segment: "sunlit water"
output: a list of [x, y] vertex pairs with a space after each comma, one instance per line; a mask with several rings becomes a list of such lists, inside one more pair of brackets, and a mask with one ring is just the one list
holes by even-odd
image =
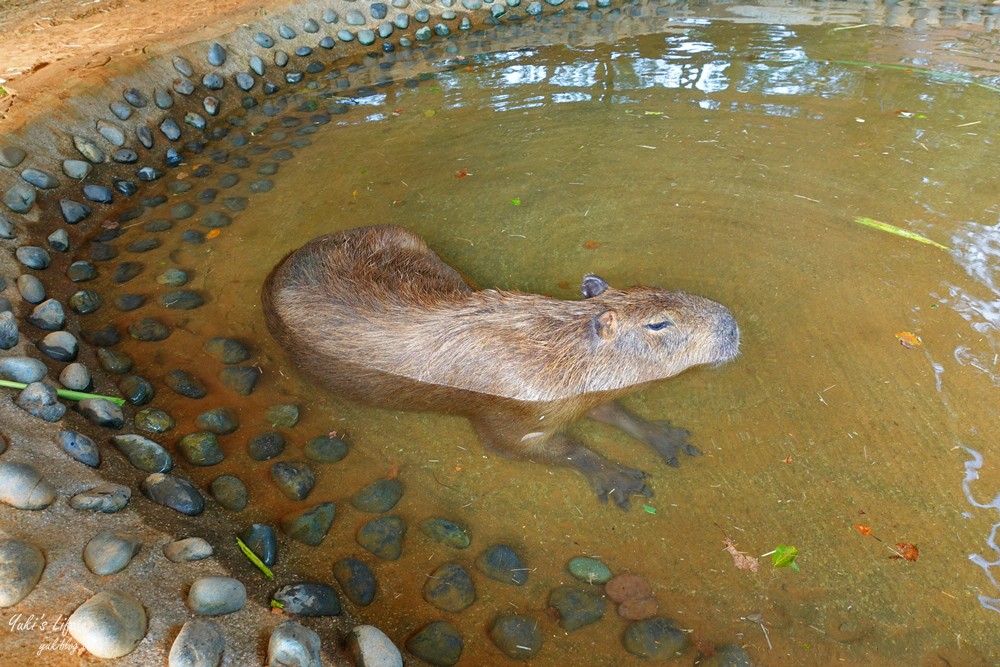
[[[439, 54], [418, 68], [435, 73], [417, 84], [378, 88], [313, 135], [275, 175], [275, 185], [204, 246], [180, 244], [181, 223], [142, 262], [193, 271], [193, 287], [211, 295], [203, 308], [179, 315], [148, 305], [121, 320], [152, 314], [181, 327], [151, 355], [142, 343], [123, 344], [150, 378], [184, 367], [212, 384], [216, 371], [199, 348], [206, 337], [229, 334], [251, 342], [265, 373], [253, 395], [243, 400], [222, 387], [198, 404], [161, 390], [154, 403], [179, 419], [167, 443], [194, 429], [193, 416], [215, 404], [235, 406], [245, 427], [224, 439], [227, 461], [190, 474], [203, 485], [224, 471], [239, 474], [251, 487], [252, 506], [233, 525], [268, 520], [295, 507], [266, 482], [272, 462], [256, 463], [245, 455], [246, 438], [264, 428], [263, 407], [282, 401], [300, 401], [305, 413], [282, 459], [300, 459], [307, 438], [333, 430], [348, 434], [352, 453], [338, 465], [320, 468], [319, 483], [304, 505], [334, 499], [339, 512], [322, 547], [285, 547], [278, 577], [332, 581], [330, 565], [347, 554], [365, 558], [381, 585], [374, 605], [352, 611], [401, 641], [430, 620], [449, 619], [466, 637], [463, 665], [501, 661], [485, 630], [498, 614], [517, 610], [540, 618], [546, 641], [536, 664], [631, 664], [619, 641], [626, 624], [611, 611], [598, 624], [568, 635], [545, 613], [549, 591], [570, 579], [564, 565], [573, 555], [597, 555], [617, 573], [631, 571], [651, 580], [662, 612], [690, 631], [698, 646], [738, 642], [758, 664], [980, 664], [1000, 662], [998, 411], [1000, 328], [999, 82], [982, 37], [887, 29], [666, 19], [657, 34], [481, 55]], [[487, 456], [464, 419], [378, 411], [342, 402], [299, 379], [263, 327], [257, 293], [266, 273], [284, 255], [318, 234], [378, 222], [409, 226], [474, 283], [577, 299], [579, 278], [592, 271], [617, 286], [647, 283], [703, 294], [730, 306], [741, 326], [744, 354], [724, 367], [691, 371], [626, 400], [636, 412], [688, 427], [705, 455], [671, 470], [646, 448], [603, 426], [581, 421], [575, 433], [606, 456], [649, 472], [655, 513], [600, 505], [577, 473]], [[461, 615], [443, 614], [420, 599], [425, 576], [446, 560], [470, 561], [496, 541], [513, 545], [532, 571], [520, 589], [477, 577], [478, 601]], [[366, 518], [344, 501], [369, 482], [397, 471], [407, 490], [396, 512], [410, 524], [401, 560], [381, 563], [357, 547], [352, 534]], [[436, 514], [469, 524], [474, 540], [466, 554], [427, 541], [415, 524]], [[768, 556], [757, 573], [738, 570], [722, 545], [727, 534], [741, 550], [758, 557], [780, 545], [797, 546], [799, 572], [772, 567]], [[242, 132], [256, 131], [250, 145], [286, 148], [302, 135], [253, 113]], [[949, 251], [857, 224], [859, 215], [890, 223], [944, 244]], [[244, 194], [269, 155], [251, 155], [252, 165], [229, 194]], [[898, 541], [919, 546], [917, 562], [892, 558]], [[950, 76], [865, 66], [866, 61], [948, 72]], [[163, 289], [142, 276], [127, 286], [152, 295]], [[193, 190], [213, 186], [228, 167], [216, 166]], [[896, 339], [900, 331], [918, 335], [923, 345], [908, 350]], [[321, 110], [332, 102], [322, 89], [304, 94]], [[691, 664], [693, 648], [675, 664]]]

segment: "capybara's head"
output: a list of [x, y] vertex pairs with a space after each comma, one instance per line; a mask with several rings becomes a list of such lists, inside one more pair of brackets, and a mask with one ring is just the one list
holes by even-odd
[[735, 318], [725, 306], [706, 298], [682, 292], [650, 287], [636, 287], [625, 289], [613, 289], [599, 276], [587, 275], [583, 280], [582, 293], [592, 305], [600, 305], [599, 311], [591, 320], [591, 337], [595, 352], [603, 348], [614, 353], [643, 381], [668, 378], [693, 366], [707, 364], [717, 365], [733, 359], [739, 352], [739, 331]]

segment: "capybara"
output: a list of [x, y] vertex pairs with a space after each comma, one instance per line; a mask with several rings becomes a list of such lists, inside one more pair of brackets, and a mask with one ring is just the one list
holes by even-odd
[[722, 363], [738, 355], [739, 330], [730, 310], [708, 298], [650, 287], [615, 289], [594, 274], [583, 277], [583, 300], [563, 300], [532, 294], [494, 289], [476, 290], [411, 232], [395, 225], [354, 228], [316, 238], [283, 259], [269, 275], [261, 292], [267, 327], [298, 368], [337, 394], [380, 407], [459, 414], [469, 418], [487, 449], [507, 457], [576, 468], [584, 474], [603, 501], [610, 497], [626, 510], [632, 495], [652, 496], [643, 472], [626, 468], [588, 449], [563, 431], [570, 423], [584, 415], [613, 425], [652, 446], [671, 466], [678, 466], [677, 453], [699, 454], [686, 440], [688, 432], [663, 422], [647, 422], [612, 400], [654, 381], [672, 377], [695, 365]]

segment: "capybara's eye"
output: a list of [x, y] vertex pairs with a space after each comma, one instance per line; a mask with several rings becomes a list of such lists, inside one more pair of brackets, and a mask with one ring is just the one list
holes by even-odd
[[662, 321], [649, 323], [645, 326], [652, 331], [659, 331], [673, 325], [672, 321], [666, 320]]

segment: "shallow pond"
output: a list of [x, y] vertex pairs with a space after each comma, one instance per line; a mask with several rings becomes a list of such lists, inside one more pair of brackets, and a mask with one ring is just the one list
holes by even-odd
[[[123, 240], [158, 237], [161, 246], [130, 259], [156, 268], [113, 290], [145, 293], [146, 306], [115, 317], [121, 325], [149, 315], [175, 327], [163, 343], [123, 342], [138, 371], [154, 380], [179, 367], [209, 384], [209, 398], [194, 402], [161, 389], [153, 404], [178, 420], [168, 443], [194, 430], [193, 417], [217, 404], [235, 408], [244, 426], [222, 439], [226, 461], [189, 473], [204, 486], [224, 471], [239, 475], [250, 487], [251, 507], [233, 523], [268, 522], [298, 506], [332, 499], [339, 509], [330, 534], [320, 547], [286, 547], [278, 575], [331, 581], [330, 564], [350, 554], [368, 561], [380, 583], [374, 604], [351, 610], [400, 642], [431, 619], [446, 618], [465, 635], [464, 665], [492, 664], [502, 659], [485, 634], [496, 615], [518, 610], [540, 620], [545, 642], [536, 664], [630, 664], [620, 642], [626, 623], [610, 608], [602, 622], [565, 634], [546, 611], [549, 591], [571, 581], [566, 562], [587, 554], [651, 581], [662, 614], [675, 620], [701, 649], [736, 642], [759, 664], [983, 664], [999, 662], [996, 524], [1000, 521], [998, 444], [1000, 202], [997, 198], [1000, 91], [995, 42], [981, 36], [866, 26], [851, 28], [677, 16], [658, 19], [655, 32], [620, 38], [613, 29], [574, 28], [574, 19], [550, 19], [551, 40], [578, 43], [484, 53], [472, 38], [386, 70], [399, 82], [355, 93], [325, 79], [275, 118], [253, 110], [225, 141], [226, 163], [204, 155], [158, 185], [171, 202], [135, 221]], [[451, 417], [384, 412], [340, 401], [299, 378], [264, 329], [258, 298], [262, 279], [284, 255], [320, 233], [379, 222], [407, 226], [476, 284], [578, 299], [580, 277], [593, 271], [617, 287], [645, 283], [706, 295], [731, 307], [743, 332], [742, 356], [721, 368], [695, 369], [625, 400], [638, 413], [684, 426], [704, 453], [672, 469], [630, 438], [589, 421], [576, 424], [575, 433], [607, 457], [647, 472], [656, 496], [627, 513], [598, 503], [582, 477], [571, 471], [499, 459], [484, 452], [467, 421]], [[301, 460], [307, 439], [333, 430], [346, 435], [351, 453], [341, 463], [317, 467], [318, 485], [303, 503], [289, 502], [268, 481], [271, 461], [255, 462], [245, 454], [248, 436], [270, 428], [262, 416], [267, 406], [287, 401], [303, 407], [280, 460]], [[513, 545], [531, 572], [521, 588], [477, 577], [477, 602], [459, 615], [439, 612], [420, 597], [426, 576], [446, 560], [471, 564], [486, 545]], [[406, 491], [394, 511], [409, 525], [401, 559], [381, 562], [356, 545], [353, 532], [369, 517], [345, 502], [364, 485], [385, 476], [398, 476]], [[238, 396], [216, 380], [220, 366], [201, 351], [213, 335], [249, 341], [263, 375], [250, 397]], [[207, 303], [191, 312], [161, 309], [154, 276], [171, 266], [186, 270]], [[466, 553], [427, 540], [416, 524], [434, 514], [464, 522], [474, 539]], [[798, 548], [798, 573], [761, 558], [759, 572], [739, 570], [722, 543], [727, 537], [753, 557], [787, 544]], [[139, 230], [183, 201], [195, 203], [198, 212], [160, 233]], [[213, 209], [233, 219], [198, 244], [180, 239]], [[857, 223], [858, 217], [883, 221], [935, 241], [935, 246]], [[897, 542], [918, 546], [917, 561], [897, 558]], [[222, 205], [227, 197], [250, 197], [253, 204], [235, 212]], [[897, 335], [909, 332], [921, 342], [903, 346]], [[507, 27], [512, 44], [529, 28]], [[675, 664], [692, 664], [693, 648]]]

